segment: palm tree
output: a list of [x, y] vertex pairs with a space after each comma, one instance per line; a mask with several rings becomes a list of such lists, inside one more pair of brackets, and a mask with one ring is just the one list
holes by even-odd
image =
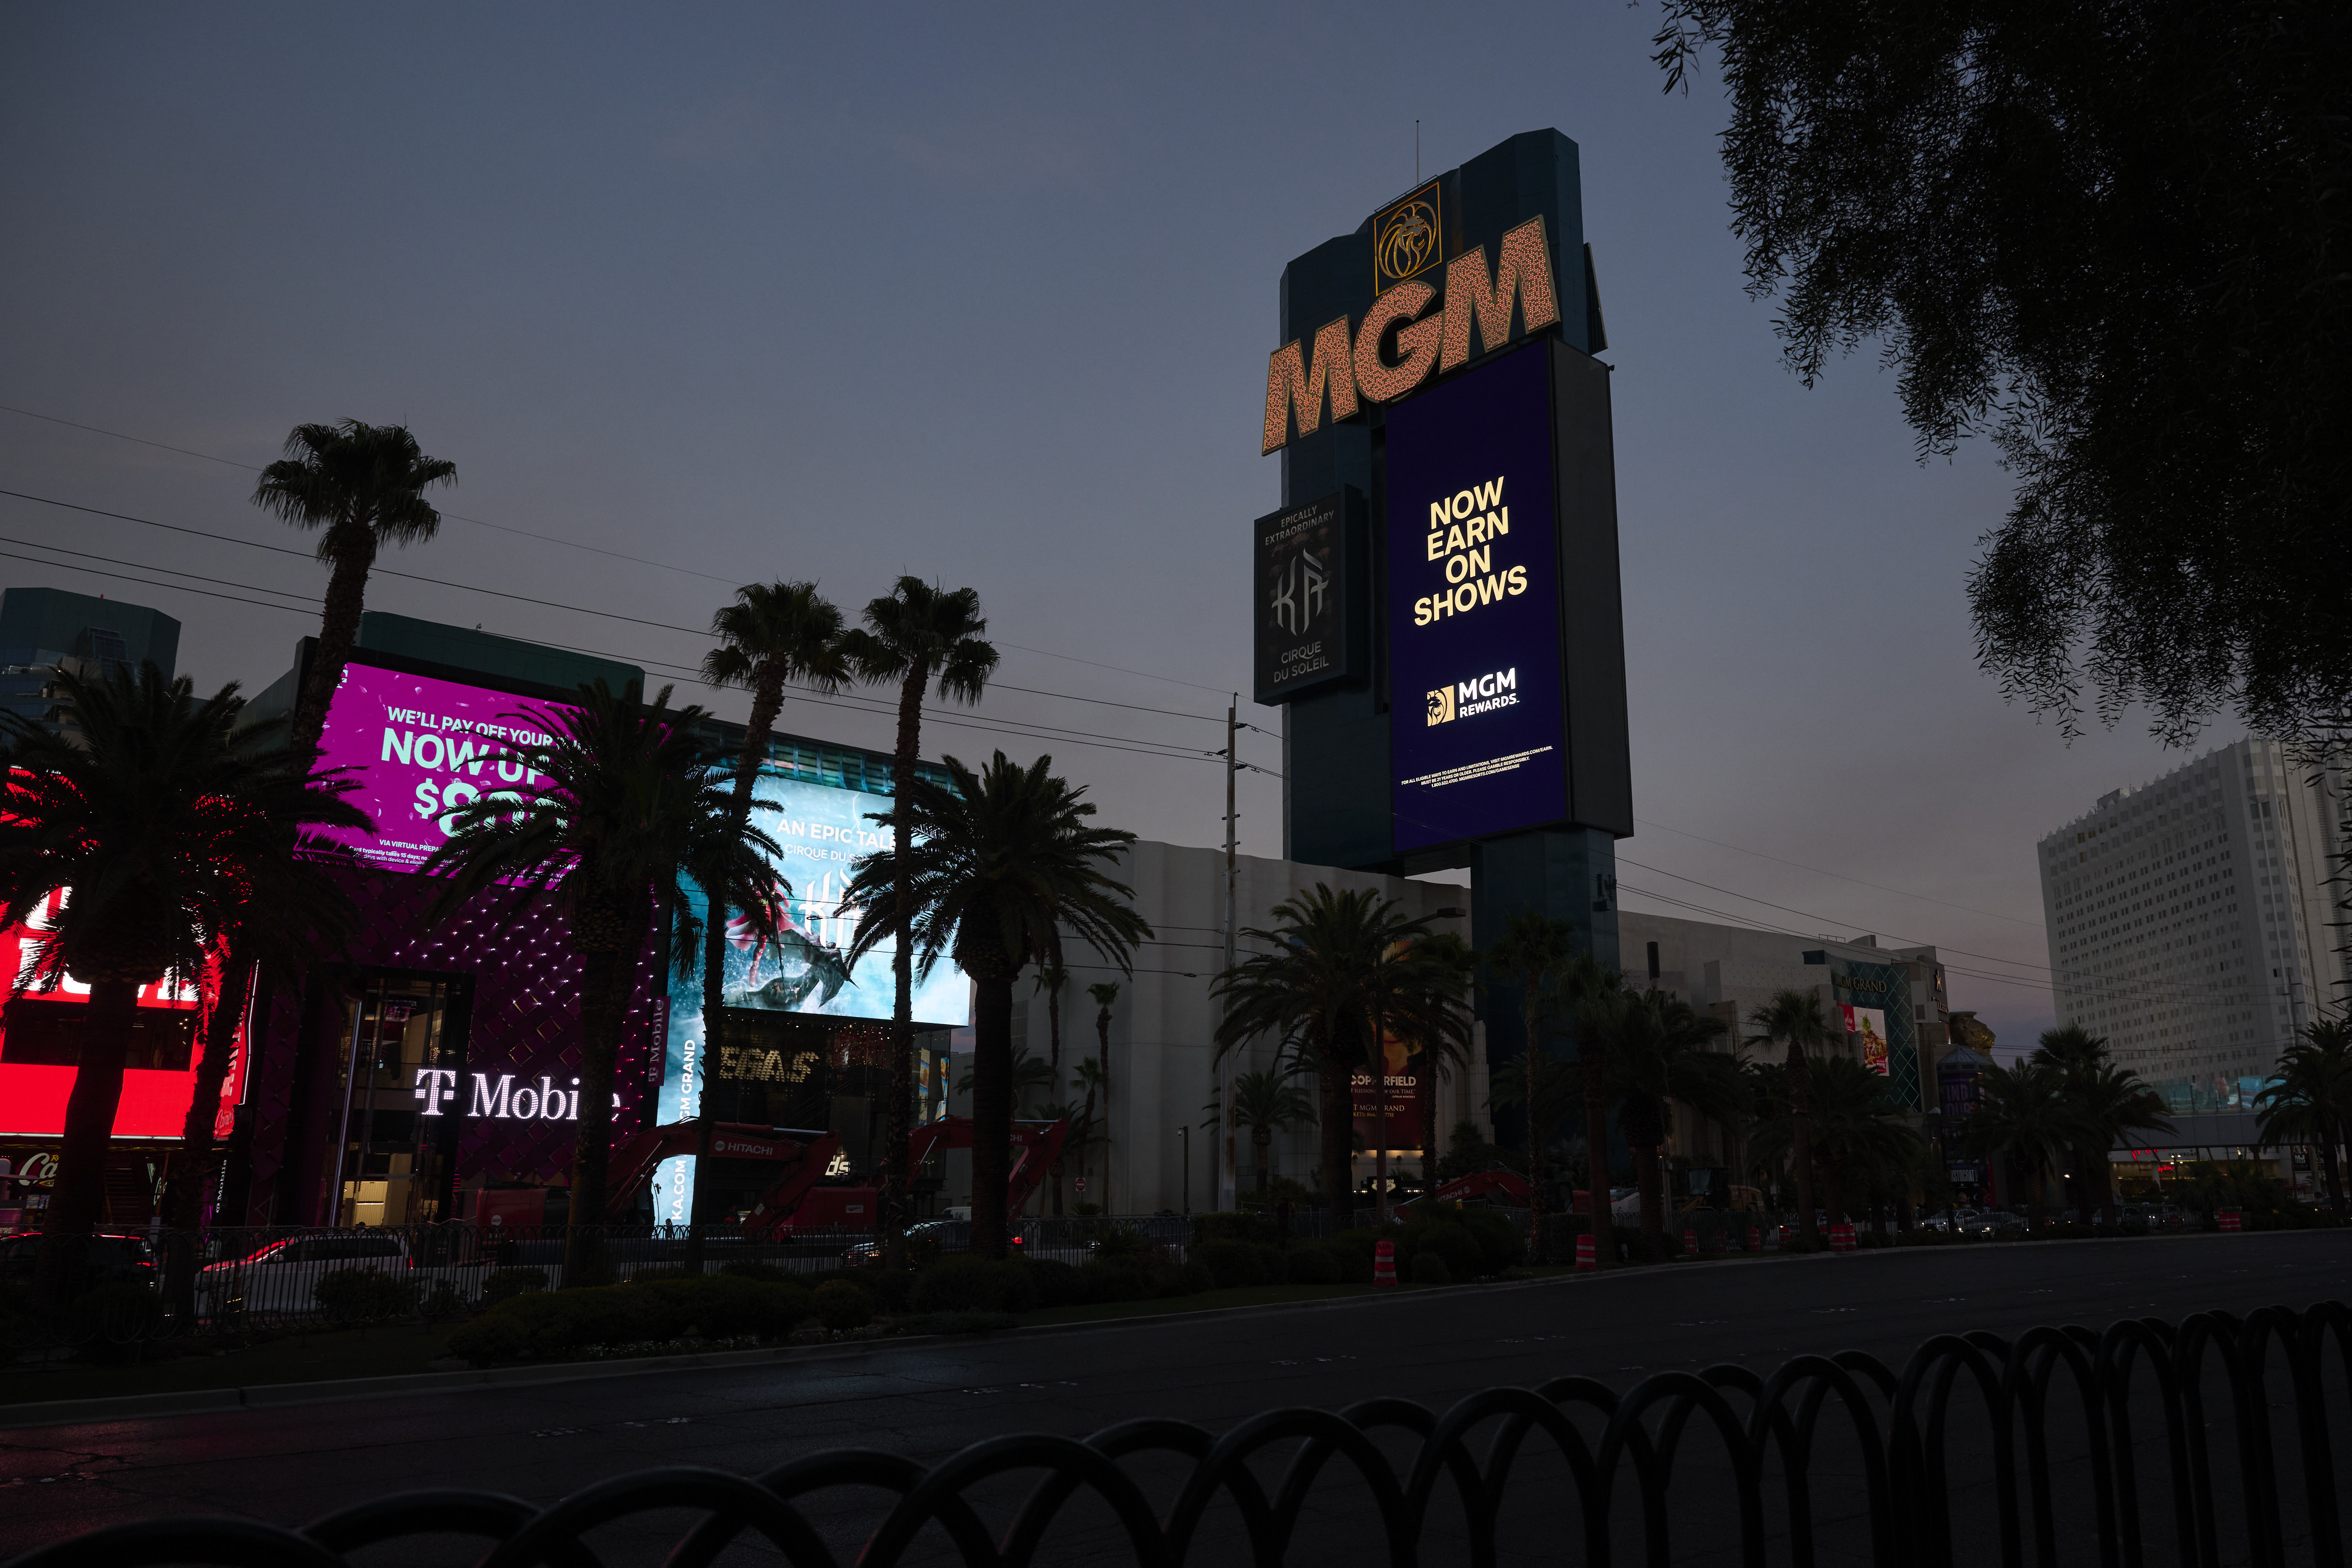
[[1671, 1103], [1680, 1101], [1705, 1116], [1727, 1117], [1738, 1113], [1743, 1095], [1735, 1072], [1727, 1078], [1721, 1069], [1735, 1066], [1732, 1056], [1706, 1053], [1705, 1047], [1727, 1030], [1724, 1021], [1696, 1013], [1686, 1002], [1654, 989], [1643, 993], [1617, 1013], [1612, 1042], [1612, 1076], [1622, 1099], [1618, 1116], [1634, 1165], [1644, 1251], [1654, 1259], [1670, 1252], [1664, 1230], [1665, 1190], [1660, 1151], [1671, 1129]]
[[[1908, 1191], [1923, 1145], [1918, 1135], [1901, 1121], [1903, 1107], [1888, 1096], [1888, 1080], [1855, 1061], [1841, 1057], [1828, 1057], [1809, 1066], [1807, 1128], [1809, 1158], [1821, 1185], [1822, 1207], [1833, 1221], [1850, 1218], [1849, 1197], [1855, 1192]], [[1784, 1099], [1772, 1117], [1759, 1124], [1754, 1140], [1759, 1153], [1769, 1160], [1792, 1151], [1795, 1121]]]
[[581, 967], [582, 1063], [564, 1270], [566, 1286], [601, 1282], [606, 1270], [593, 1228], [604, 1223], [615, 1072], [636, 962], [652, 936], [656, 911], [688, 900], [691, 873], [712, 864], [711, 834], [734, 837], [740, 857], [772, 860], [781, 851], [765, 833], [732, 817], [726, 769], [698, 733], [707, 715], [695, 705], [671, 709], [667, 686], [648, 705], [633, 690], [616, 695], [603, 680], [582, 687], [579, 706], [523, 710], [511, 716], [550, 738], [516, 747], [520, 762], [541, 777], [536, 794], [487, 793], [452, 813], [450, 836], [418, 870], [448, 881], [434, 914], [444, 918], [469, 897], [508, 883], [526, 906], [551, 896], [562, 910]]
[[1105, 1162], [1101, 1207], [1106, 1214], [1112, 1212], [1110, 1198], [1111, 1142], [1110, 1134], [1111, 1118], [1110, 1030], [1113, 1009], [1122, 989], [1118, 981], [1090, 983], [1087, 992], [1098, 1008], [1096, 1021], [1098, 1042], [1096, 1079], [1087, 1082], [1089, 1118], [1092, 1119], [1096, 1092], [1099, 1086], [1101, 1104], [1099, 1126]]
[[1048, 1005], [1049, 1040], [1048, 1065], [1055, 1087], [1058, 1089], [1061, 1080], [1060, 1065], [1062, 1051], [1059, 1005], [1060, 996], [1069, 984], [1070, 975], [1063, 964], [1057, 938], [1037, 967], [1034, 981], [1034, 990], [1045, 995]]
[[2076, 1024], [2043, 1031], [2032, 1059], [2057, 1070], [2061, 1094], [2076, 1126], [2069, 1157], [2081, 1220], [2088, 1225], [2094, 1207], [2105, 1210], [2112, 1226], [2115, 1204], [2109, 1151], [2134, 1131], [2173, 1131], [2161, 1098], [2132, 1071], [2110, 1063], [2108, 1041]]
[[856, 861], [844, 902], [864, 908], [851, 945], [853, 957], [894, 936], [900, 910], [913, 910], [902, 952], [919, 957], [924, 974], [948, 953], [975, 987], [972, 1080], [972, 1235], [974, 1249], [992, 1259], [1004, 1254], [1013, 1092], [1012, 1010], [1013, 980], [1064, 928], [1126, 972], [1133, 945], [1150, 938], [1150, 929], [1128, 902], [1132, 892], [1106, 873], [1103, 866], [1136, 841], [1132, 832], [1087, 826], [1096, 807], [1051, 769], [1050, 756], [1024, 769], [999, 752], [978, 776], [954, 758], [942, 758], [946, 784], [901, 774], [892, 808], [893, 846]]
[[[789, 682], [831, 695], [847, 684], [852, 671], [842, 645], [843, 616], [809, 581], [781, 581], [739, 588], [735, 601], [714, 612], [710, 630], [718, 642], [702, 661], [702, 678], [712, 685], [747, 688], [752, 700], [743, 740], [733, 768], [728, 809], [735, 823], [748, 822], [755, 782]], [[709, 898], [710, 915], [701, 932], [704, 1061], [716, 1063], [724, 1044], [724, 981], [728, 931], [724, 899]], [[698, 1181], [689, 1221], [688, 1268], [699, 1269], [710, 1185]], [[716, 1117], [700, 1113], [697, 1142], [697, 1171], [706, 1171]]]
[[1270, 1178], [1269, 1157], [1274, 1133], [1290, 1126], [1313, 1123], [1316, 1110], [1311, 1097], [1294, 1082], [1295, 1072], [1274, 1069], [1251, 1071], [1235, 1075], [1232, 1082], [1232, 1106], [1238, 1122], [1250, 1129], [1254, 1155], [1255, 1189], [1262, 1202], [1265, 1197]]
[[331, 567], [318, 645], [303, 677], [292, 720], [292, 740], [297, 747], [314, 747], [358, 632], [370, 570], [381, 549], [429, 541], [437, 531], [441, 515], [423, 497], [428, 486], [454, 483], [455, 464], [424, 455], [414, 434], [404, 425], [373, 426], [349, 419], [339, 424], [308, 423], [295, 426], [283, 447], [288, 456], [264, 468], [252, 502], [299, 528], [321, 530], [316, 557]]
[[1820, 1240], [1814, 1201], [1810, 1133], [1810, 1074], [1805, 1048], [1825, 1046], [1832, 1035], [1817, 992], [1783, 989], [1751, 1013], [1749, 1021], [1759, 1029], [1769, 1042], [1786, 1042], [1785, 1089], [1790, 1125], [1790, 1157], [1801, 1236], [1811, 1244]]
[[[1441, 1018], [1459, 1025], [1458, 1032], [1408, 1036], [1415, 1080], [1415, 1106], [1421, 1129], [1423, 1176], [1428, 1187], [1435, 1185], [1434, 1172], [1442, 1152], [1436, 1146], [1437, 1088], [1440, 1079], [1468, 1064], [1471, 1046], [1469, 1012], [1439, 1009], [1436, 998], [1420, 998], [1413, 1010], [1421, 1016]], [[1451, 996], [1467, 995], [1475, 978], [1477, 956], [1459, 936], [1449, 932], [1437, 934], [1421, 945], [1421, 955], [1427, 962], [1416, 971]]]
[[[1510, 915], [1504, 935], [1486, 956], [1496, 977], [1518, 986], [1523, 1037], [1518, 1100], [1528, 1109], [1528, 1152], [1530, 1199], [1530, 1255], [1544, 1259], [1545, 1147], [1551, 1127], [1538, 1123], [1538, 1112], [1548, 1108], [1539, 1030], [1541, 1018], [1559, 1008], [1559, 997], [1546, 997], [1546, 984], [1559, 981], [1580, 953], [1573, 926], [1562, 920], [1523, 908]], [[1592, 1226], [1598, 1266], [1606, 1269], [1613, 1259], [1607, 1210], [1607, 1145], [1605, 1129], [1590, 1162], [1598, 1177], [1591, 1181]], [[1597, 1064], [1597, 1058], [1585, 1063], [1589, 1075]]]
[[2009, 1173], [2013, 1203], [2017, 1186], [2025, 1187], [2030, 1226], [2038, 1231], [2043, 1220], [2045, 1175], [2080, 1131], [2063, 1096], [2063, 1080], [2058, 1067], [2030, 1058], [2011, 1069], [1988, 1067], [1978, 1080], [1978, 1101], [1962, 1131], [1964, 1145], [1972, 1152], [1989, 1159], [2000, 1155]]
[[2320, 1019], [2304, 1029], [2303, 1039], [2282, 1053], [2272, 1076], [2254, 1102], [2263, 1117], [2256, 1135], [2264, 1145], [2303, 1141], [2317, 1145], [2332, 1205], [2340, 1222], [2347, 1215], [2347, 1195], [2337, 1151], [2352, 1121], [2352, 1019]]
[[[942, 700], [977, 703], [999, 659], [995, 648], [982, 639], [987, 627], [975, 590], [949, 591], [912, 576], [900, 576], [889, 594], [871, 601], [864, 612], [865, 625], [844, 632], [841, 648], [860, 680], [899, 685], [893, 769], [894, 789], [904, 791], [915, 781], [919, 753], [921, 702], [933, 688]], [[887, 894], [895, 991], [879, 1218], [881, 1241], [893, 1267], [903, 1261], [903, 1232], [909, 1217], [908, 1186], [914, 1082], [912, 942], [918, 906], [911, 887], [875, 888], [877, 894]], [[893, 810], [892, 864], [912, 863], [911, 818]]]
[[[58, 735], [18, 715], [0, 713], [0, 732], [11, 753], [6, 811], [0, 814], [0, 926], [30, 924], [59, 888], [70, 891], [62, 907], [38, 927], [29, 963], [14, 979], [12, 996], [72, 980], [88, 987], [79, 1059], [68, 1102], [58, 1178], [37, 1267], [40, 1293], [53, 1303], [66, 1300], [81, 1280], [84, 1246], [103, 1209], [106, 1149], [120, 1103], [139, 988], [169, 974], [194, 977], [255, 896], [270, 896], [319, 873], [281, 865], [312, 827], [370, 828], [369, 818], [341, 798], [349, 786], [312, 774], [310, 748], [287, 747], [273, 727], [236, 733], [241, 702], [233, 684], [200, 703], [188, 678], [168, 679], [152, 663], [93, 679], [68, 673], [60, 677], [66, 727]], [[333, 894], [304, 885], [303, 900], [331, 913]]]
[[1432, 933], [1425, 920], [1405, 916], [1397, 902], [1369, 889], [1337, 892], [1319, 883], [1311, 891], [1275, 905], [1272, 928], [1244, 928], [1239, 935], [1264, 946], [1218, 977], [1212, 989], [1225, 1006], [1214, 1035], [1218, 1057], [1265, 1034], [1312, 1065], [1321, 1094], [1322, 1176], [1335, 1231], [1350, 1218], [1351, 1073], [1376, 1059], [1381, 1022], [1387, 1020], [1404, 1035], [1453, 1035], [1467, 1005], [1457, 993], [1449, 994], [1428, 973], [1434, 961], [1421, 952]]

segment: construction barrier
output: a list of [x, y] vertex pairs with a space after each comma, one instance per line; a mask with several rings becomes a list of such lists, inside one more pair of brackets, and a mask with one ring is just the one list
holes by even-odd
[[1595, 1239], [1588, 1232], [1578, 1237], [1575, 1267], [1579, 1271], [1592, 1271], [1598, 1269], [1597, 1252]]
[[1841, 1220], [1830, 1226], [1830, 1237], [1831, 1249], [1838, 1253], [1848, 1253], [1856, 1250], [1855, 1229], [1851, 1222]]
[[1398, 1284], [1395, 1263], [1395, 1247], [1393, 1241], [1383, 1239], [1376, 1244], [1373, 1283], [1376, 1288], [1394, 1288]]
[[2220, 1229], [2224, 1232], [2241, 1232], [2242, 1226], [2242, 1216], [2238, 1211], [2223, 1210], [2218, 1216]]

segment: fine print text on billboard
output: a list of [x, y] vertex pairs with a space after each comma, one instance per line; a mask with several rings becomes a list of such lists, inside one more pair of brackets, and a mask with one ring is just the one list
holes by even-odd
[[1393, 843], [1399, 852], [1540, 826], [1566, 817], [1567, 795], [1549, 366], [1541, 348], [1519, 350], [1393, 407], [1387, 422], [1387, 542]]
[[1255, 700], [1271, 706], [1350, 673], [1347, 622], [1349, 564], [1347, 555], [1344, 491], [1257, 518], [1253, 527], [1255, 605]]
[[352, 663], [346, 666], [321, 734], [322, 767], [347, 768], [361, 787], [346, 799], [373, 820], [375, 831], [323, 830], [323, 835], [345, 845], [362, 862], [388, 871], [413, 872], [447, 840], [450, 812], [486, 793], [530, 791], [540, 776], [524, 766], [514, 747], [545, 743], [550, 737], [521, 715], [549, 706], [506, 693]]

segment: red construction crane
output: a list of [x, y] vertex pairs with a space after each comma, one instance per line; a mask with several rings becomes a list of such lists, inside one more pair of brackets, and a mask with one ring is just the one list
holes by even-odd
[[[771, 1161], [781, 1166], [778, 1177], [753, 1207], [746, 1219], [746, 1233], [757, 1239], [772, 1234], [799, 1207], [839, 1155], [840, 1138], [830, 1132], [721, 1123], [713, 1126], [710, 1154], [715, 1157]], [[697, 1154], [701, 1124], [696, 1118], [641, 1131], [614, 1153], [604, 1219], [614, 1223], [625, 1218], [663, 1160]]]
[[[1068, 1123], [1065, 1120], [1017, 1121], [1013, 1124], [1013, 1149], [1007, 1184], [1007, 1214], [1017, 1215], [1047, 1176], [1067, 1137]], [[808, 1230], [873, 1229], [878, 1225], [878, 1190], [872, 1186], [819, 1186], [811, 1189], [795, 1210], [778, 1224], [779, 1231]], [[971, 1123], [969, 1117], [949, 1116], [917, 1124], [910, 1135], [908, 1176], [938, 1152], [971, 1147]]]

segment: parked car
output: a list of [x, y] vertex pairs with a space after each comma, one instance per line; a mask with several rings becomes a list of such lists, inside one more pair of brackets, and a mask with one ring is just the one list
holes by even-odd
[[[87, 1276], [100, 1282], [126, 1278], [151, 1282], [155, 1274], [152, 1245], [146, 1237], [135, 1234], [100, 1233], [90, 1236], [84, 1260]], [[42, 1239], [40, 1231], [18, 1233], [0, 1240], [0, 1281], [27, 1280], [33, 1277]]]
[[2027, 1222], [2022, 1216], [2000, 1210], [1990, 1210], [1976, 1214], [1961, 1224], [1959, 1233], [1964, 1236], [1990, 1239], [2025, 1228]]
[[[910, 1250], [927, 1244], [943, 1252], [966, 1250], [970, 1245], [971, 1225], [967, 1218], [944, 1218], [920, 1222], [907, 1228], [906, 1236]], [[860, 1242], [846, 1249], [841, 1257], [844, 1267], [865, 1266], [877, 1261], [881, 1255], [879, 1239]]]
[[1919, 1222], [1921, 1228], [1941, 1231], [1957, 1231], [1969, 1220], [1976, 1217], [1980, 1211], [1971, 1207], [1962, 1207], [1948, 1210], [1940, 1211], [1923, 1217]]
[[246, 1257], [215, 1263], [200, 1270], [195, 1289], [200, 1311], [207, 1314], [226, 1311], [297, 1313], [320, 1310], [314, 1288], [329, 1273], [353, 1269], [404, 1274], [416, 1266], [404, 1240], [394, 1233], [363, 1231], [298, 1237], [274, 1242]]

